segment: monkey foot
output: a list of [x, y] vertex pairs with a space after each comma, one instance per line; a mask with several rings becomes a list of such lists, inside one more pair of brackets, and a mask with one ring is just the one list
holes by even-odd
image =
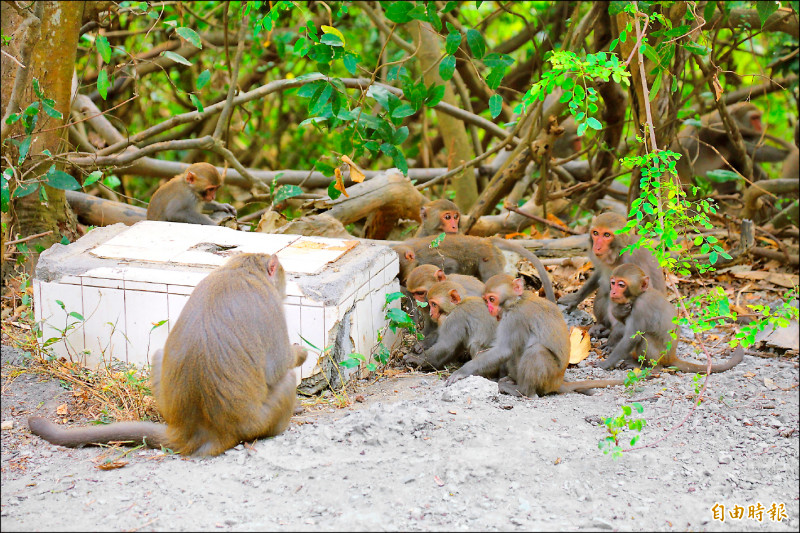
[[498, 389], [500, 393], [506, 394], [517, 397], [523, 397], [524, 395], [518, 390], [517, 385], [514, 381], [507, 377], [503, 377], [498, 382]]
[[599, 339], [608, 337], [610, 333], [610, 330], [602, 324], [596, 324], [590, 328], [589, 333], [590, 337], [593, 337]]

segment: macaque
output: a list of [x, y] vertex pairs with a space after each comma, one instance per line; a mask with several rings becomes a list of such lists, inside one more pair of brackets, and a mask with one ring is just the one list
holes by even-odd
[[594, 218], [590, 227], [590, 250], [589, 255], [594, 267], [594, 272], [578, 291], [560, 298], [558, 303], [567, 305], [566, 312], [570, 313], [576, 309], [578, 304], [596, 290], [593, 308], [596, 324], [589, 330], [592, 337], [605, 337], [610, 333], [611, 321], [608, 315], [608, 292], [610, 273], [617, 266], [624, 263], [636, 264], [646, 271], [655, 290], [663, 292], [667, 290], [664, 275], [651, 251], [641, 248], [620, 255], [620, 251], [634, 242], [635, 236], [630, 234], [616, 234], [614, 232], [626, 226], [626, 218], [612, 211], [598, 215]]
[[530, 261], [536, 268], [548, 299], [555, 301], [552, 283], [546, 269], [535, 255], [521, 246], [508, 240], [494, 237], [484, 238], [459, 234], [446, 234], [436, 247], [431, 247], [432, 243], [438, 239], [439, 235], [406, 240], [402, 245], [392, 246], [400, 257], [401, 279], [403, 270], [411, 271], [417, 266], [423, 264], [434, 264], [448, 275], [455, 274], [470, 275], [484, 281], [496, 274], [504, 272], [506, 260], [501, 250], [507, 250], [518, 254]]
[[781, 177], [784, 179], [800, 179], [800, 122], [797, 122], [795, 130], [795, 147], [790, 151], [789, 155], [783, 164]]
[[[613, 270], [610, 277], [609, 311], [616, 321], [608, 345], [613, 348], [607, 358], [598, 365], [605, 369], [611, 369], [624, 359], [636, 360], [640, 356], [660, 366], [673, 366], [685, 372], [706, 373], [707, 365], [688, 362], [678, 359], [676, 352], [678, 341], [678, 327], [673, 320], [677, 314], [675, 308], [662, 293], [650, 287], [650, 280], [643, 270], [634, 264], [623, 264]], [[721, 372], [734, 367], [742, 361], [744, 352], [740, 347], [727, 363], [711, 365], [711, 372]]]
[[[461, 288], [460, 293], [461, 297], [482, 297], [484, 284], [473, 276], [454, 274], [447, 275], [435, 265], [420, 265], [413, 269], [407, 278], [406, 289], [413, 299], [420, 302], [426, 302], [429, 288], [439, 282], [448, 280], [458, 283]], [[432, 346], [436, 339], [437, 326], [436, 321], [432, 319], [429, 308], [416, 306], [416, 310], [421, 316], [423, 324], [422, 332], [425, 337], [420, 347], [425, 348]]]
[[216, 168], [212, 165], [207, 163], [194, 163], [182, 174], [173, 178], [158, 188], [153, 195], [147, 210], [147, 219], [175, 222], [209, 225], [218, 225], [214, 220], [201, 211], [224, 211], [236, 217], [236, 210], [231, 204], [225, 204], [214, 201], [215, 195], [223, 180]]
[[[733, 144], [723, 124], [718, 110], [701, 117], [702, 126], [699, 130], [693, 126], [686, 127], [678, 135], [670, 149], [683, 155], [676, 164], [676, 169], [682, 182], [686, 184], [692, 184], [694, 176], [706, 176], [707, 172], [719, 169], [733, 169], [741, 173], [744, 162], [734, 160]], [[747, 154], [753, 159], [753, 180], [767, 179], [767, 174], [755, 163], [762, 162], [777, 162], [785, 159], [789, 152], [771, 146], [759, 145], [764, 135], [764, 130], [761, 120], [762, 112], [750, 102], [741, 102], [727, 107], [729, 113], [741, 132]], [[729, 193], [736, 190], [729, 185], [715, 184], [716, 188], [722, 192]]]
[[445, 381], [448, 386], [470, 375], [494, 376], [505, 366], [506, 375], [498, 383], [500, 392], [517, 396], [528, 396], [575, 391], [585, 393], [594, 388], [621, 385], [622, 380], [587, 380], [576, 382], [564, 382], [563, 378], [569, 361], [570, 344], [567, 326], [556, 304], [535, 295], [524, 288], [524, 282], [505, 274], [499, 274], [487, 280], [484, 297], [489, 313], [499, 320], [494, 342], [491, 348], [465, 364]]
[[488, 312], [486, 305], [480, 297], [469, 296], [463, 297], [465, 290], [461, 285], [453, 281], [442, 281], [432, 285], [427, 292], [427, 299], [430, 309], [430, 316], [438, 325], [438, 335], [436, 341], [420, 356], [409, 354], [403, 359], [406, 363], [422, 366], [429, 365], [436, 369], [443, 369], [445, 364], [458, 360], [466, 353], [472, 359], [492, 345], [497, 322]]
[[563, 134], [556, 138], [551, 151], [552, 156], [558, 158], [563, 159], [569, 157], [583, 149], [581, 137], [577, 135], [577, 125], [571, 115], [559, 125], [564, 128]]
[[223, 266], [211, 273], [197, 285], [169, 334], [163, 350], [157, 351], [153, 358], [151, 376], [153, 397], [167, 425], [148, 422], [121, 422], [104, 426], [64, 429], [41, 417], [30, 417], [28, 423], [33, 433], [54, 444], [70, 447], [107, 443], [111, 441], [130, 441], [156, 448], [163, 446], [183, 454], [205, 456], [217, 455], [241, 442], [277, 435], [287, 427], [296, 403], [296, 377], [293, 369], [305, 362], [306, 350], [289, 343], [283, 308], [285, 293], [285, 273], [276, 255], [264, 254], [242, 254], [233, 257]]
[[[450, 237], [459, 233], [460, 211], [454, 203], [448, 200], [441, 199], [426, 203], [420, 210], [422, 222], [415, 239], [405, 242], [412, 247], [416, 261], [413, 266], [420, 264], [437, 264], [448, 274], [458, 273], [479, 277], [483, 280], [503, 271], [506, 261], [505, 256], [484, 243], [482, 238], [469, 236], [461, 237]], [[552, 285], [547, 271], [536, 256], [521, 246], [502, 238], [492, 237], [487, 240], [497, 248], [515, 253], [530, 261], [537, 269], [548, 298], [555, 301]], [[447, 233], [447, 244], [443, 243], [437, 248], [438, 254], [423, 253], [421, 261], [416, 256], [421, 246], [427, 245], [442, 233]], [[408, 257], [407, 250], [403, 249], [403, 253]], [[473, 251], [466, 248], [478, 247]]]
[[459, 233], [460, 212], [457, 206], [449, 200], [443, 199], [439, 199], [427, 203], [420, 208], [421, 223], [415, 237], [424, 237], [432, 235], [437, 235], [443, 232], [448, 233]]

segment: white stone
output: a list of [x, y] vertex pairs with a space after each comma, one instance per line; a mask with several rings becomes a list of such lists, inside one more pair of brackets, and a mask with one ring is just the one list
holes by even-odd
[[[382, 308], [386, 294], [398, 291], [396, 254], [388, 247], [365, 241], [242, 232], [227, 228], [151, 221], [142, 221], [130, 227], [119, 224], [94, 230], [71, 245], [55, 245], [41, 254], [33, 284], [36, 318], [42, 324], [43, 340], [66, 337], [51, 345], [56, 354], [93, 366], [114, 358], [139, 365], [148, 364], [153, 353], [161, 348], [195, 286], [209, 273], [240, 252], [257, 252], [277, 254], [287, 274], [287, 297], [284, 307], [290, 341], [309, 349], [309, 357], [298, 373], [298, 380], [308, 378], [320, 371], [321, 358], [331, 358], [338, 362], [355, 352], [369, 356], [376, 342], [376, 330], [386, 325]], [[349, 316], [348, 335], [337, 335], [344, 317]], [[384, 341], [389, 346], [396, 337], [387, 330]], [[263, 317], [264, 327], [269, 327], [270, 317]], [[84, 318], [83, 322], [71, 315], [72, 311]], [[318, 354], [303, 339], [318, 348]], [[322, 354], [330, 346], [330, 355]]]

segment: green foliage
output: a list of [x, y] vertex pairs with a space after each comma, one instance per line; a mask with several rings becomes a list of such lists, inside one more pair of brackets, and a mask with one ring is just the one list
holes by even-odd
[[772, 326], [773, 331], [779, 327], [788, 327], [790, 320], [800, 320], [800, 313], [798, 312], [797, 299], [800, 292], [797, 286], [783, 295], [783, 301], [779, 309], [773, 311], [769, 305], [748, 305], [748, 307], [755, 312], [761, 314], [763, 318], [751, 321], [750, 324], [741, 327], [730, 344], [735, 347], [741, 344], [744, 346], [750, 346], [754, 344], [756, 335], [765, 329], [768, 325]]
[[[629, 405], [624, 405], [621, 407], [622, 413], [616, 417], [603, 418], [603, 422], [609, 435], [598, 442], [598, 447], [605, 454], [611, 454], [612, 458], [619, 459], [623, 454], [623, 449], [620, 443], [622, 434], [624, 430], [634, 431], [638, 433], [648, 424], [644, 418], [632, 418], [633, 410], [640, 414], [644, 411], [643, 406], [636, 401]], [[634, 446], [641, 436], [637, 434], [631, 438], [629, 442], [630, 446]]]

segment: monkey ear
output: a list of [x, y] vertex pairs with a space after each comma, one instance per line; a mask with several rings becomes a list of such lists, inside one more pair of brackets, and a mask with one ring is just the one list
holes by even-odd
[[407, 250], [404, 254], [404, 256], [407, 261], [411, 261], [415, 260], [415, 254], [413, 250]]
[[267, 273], [269, 278], [274, 278], [279, 267], [280, 267], [280, 263], [278, 259], [277, 255], [273, 254], [270, 258], [267, 265]]
[[436, 271], [435, 276], [437, 280], [441, 282], [447, 280], [446, 275], [443, 271], [443, 270], [440, 269]]
[[641, 290], [643, 291], [647, 290], [650, 284], [650, 281], [649, 276], [645, 276], [642, 278], [641, 285]]
[[185, 179], [186, 183], [192, 184], [196, 181], [197, 177], [193, 172], [187, 171], [186, 174]]
[[422, 222], [424, 222], [426, 220], [427, 216], [427, 214], [425, 206], [421, 206], [423, 207], [420, 207], [420, 217]]
[[461, 302], [461, 298], [459, 294], [455, 289], [451, 289], [449, 293], [450, 298], [451, 302], [455, 304], [459, 304]]
[[513, 292], [518, 296], [522, 295], [525, 289], [524, 282], [521, 278], [517, 278], [513, 280], [512, 285]]

